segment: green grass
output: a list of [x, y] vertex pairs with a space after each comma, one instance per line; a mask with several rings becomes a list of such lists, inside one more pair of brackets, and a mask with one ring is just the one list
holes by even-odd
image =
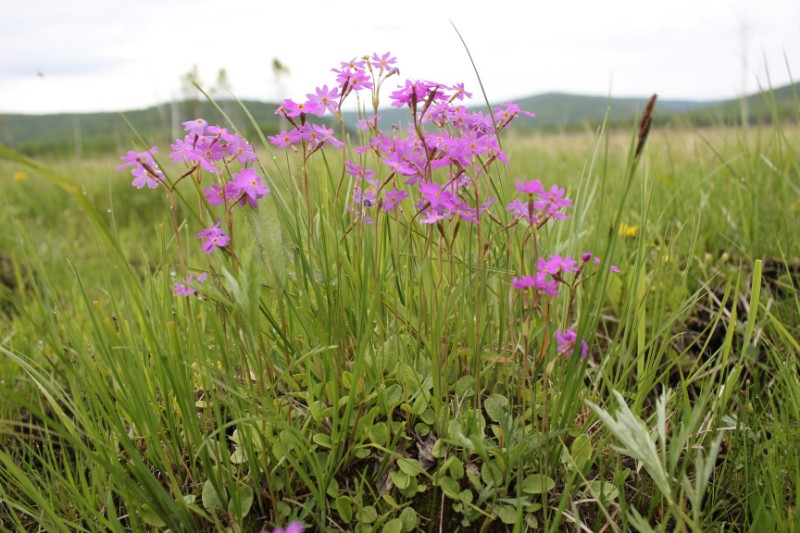
[[[800, 300], [798, 289], [800, 166], [797, 129], [777, 126], [750, 130], [654, 131], [638, 166], [631, 159], [630, 133], [512, 136], [502, 140], [511, 166], [495, 168], [482, 186], [499, 197], [492, 211], [505, 223], [515, 181], [530, 178], [563, 185], [576, 203], [569, 220], [543, 228], [536, 241], [541, 255], [593, 252], [622, 269], [618, 276], [603, 269], [570, 298], [562, 294], [542, 313], [509, 286], [512, 277], [529, 271], [533, 255], [522, 225], [503, 231], [487, 226], [422, 226], [406, 216], [376, 216], [376, 224], [351, 226], [339, 150], [311, 159], [306, 190], [300, 165], [291, 153], [263, 148], [261, 170], [274, 192], [257, 211], [236, 213], [236, 255], [203, 255], [193, 243], [204, 208], [189, 186], [178, 210], [180, 250], [161, 191], [133, 190], [113, 159], [53, 162], [46, 168], [4, 150], [0, 170], [3, 273], [0, 388], [0, 525], [11, 530], [96, 531], [257, 531], [299, 520], [311, 530], [456, 531], [592, 530], [794, 531], [800, 476], [798, 457]], [[589, 360], [556, 355], [552, 334], [567, 324], [591, 342]], [[213, 272], [204, 300], [178, 298], [171, 291], [186, 268]], [[620, 237], [620, 224], [636, 226], [636, 236]]]

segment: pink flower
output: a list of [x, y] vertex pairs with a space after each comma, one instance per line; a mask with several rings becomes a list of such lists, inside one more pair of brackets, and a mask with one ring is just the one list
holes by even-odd
[[319, 117], [323, 115], [325, 109], [329, 110], [331, 113], [335, 113], [338, 108], [338, 103], [337, 101], [340, 95], [338, 87], [333, 87], [330, 90], [326, 84], [321, 87], [317, 87], [314, 94], [308, 94], [306, 95], [310, 102], [318, 104], [322, 107], [322, 113], [318, 113]]
[[225, 198], [224, 189], [214, 182], [211, 187], [203, 189], [206, 199], [210, 205], [214, 206], [218, 206], [222, 204]]
[[199, 284], [204, 283], [208, 276], [208, 272], [204, 272], [195, 277], [194, 273], [189, 273], [185, 279], [185, 285], [176, 281], [173, 287], [173, 292], [181, 296], [190, 296], [197, 293], [196, 289], [195, 289], [189, 285], [195, 281]]
[[[568, 329], [563, 332], [556, 332], [556, 339], [558, 346], [558, 355], [571, 355], [574, 351], [577, 338], [577, 334], [574, 330]], [[588, 354], [588, 344], [583, 340], [581, 340], [580, 349], [582, 358], [586, 358]]]
[[153, 158], [153, 154], [157, 153], [157, 147], [154, 147], [147, 151], [138, 153], [134, 151], [129, 151], [126, 155], [121, 157], [123, 164], [117, 166], [116, 169], [121, 170], [128, 167], [133, 167], [131, 173], [135, 179], [131, 182], [136, 188], [140, 189], [146, 186], [151, 189], [155, 188], [166, 179], [158, 167]]
[[225, 189], [225, 194], [227, 198], [236, 200], [241, 205], [249, 204], [252, 207], [256, 207], [258, 200], [263, 197], [269, 194], [271, 190], [262, 184], [260, 179], [253, 168], [248, 168], [236, 173], [232, 174], [233, 181], [228, 183]]
[[189, 135], [194, 136], [200, 136], [204, 135], [207, 125], [207, 121], [201, 118], [181, 123]]
[[521, 192], [529, 194], [541, 196], [545, 194], [545, 190], [542, 184], [539, 180], [534, 180], [521, 183], [516, 183], [515, 188]]
[[215, 248], [223, 248], [230, 242], [230, 237], [226, 235], [225, 231], [219, 227], [219, 220], [216, 224], [197, 233], [197, 237], [203, 240], [202, 246], [201, 247], [202, 251], [208, 254], [212, 253]]
[[394, 188], [385, 194], [382, 206], [385, 211], [390, 211], [394, 209], [401, 201], [410, 195], [405, 191]]

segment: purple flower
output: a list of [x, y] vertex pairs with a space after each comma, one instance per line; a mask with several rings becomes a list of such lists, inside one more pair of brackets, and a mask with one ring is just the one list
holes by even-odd
[[338, 103], [337, 101], [340, 95], [338, 87], [333, 87], [330, 90], [326, 84], [321, 87], [317, 87], [314, 94], [307, 94], [309, 101], [322, 106], [322, 113], [319, 113], [319, 117], [323, 115], [325, 109], [334, 114], [338, 108]]
[[211, 187], [203, 189], [206, 199], [210, 205], [214, 206], [218, 206], [222, 204], [225, 198], [225, 193], [224, 189], [214, 182]]
[[568, 256], [562, 258], [560, 255], [554, 254], [547, 260], [541, 257], [539, 258], [537, 267], [540, 272], [545, 272], [552, 275], [558, 274], [560, 271], [569, 272], [577, 272], [578, 270], [577, 261]]
[[396, 57], [391, 56], [389, 52], [385, 53], [380, 56], [376, 53], [372, 54], [371, 63], [373, 67], [381, 70], [382, 71], [390, 71], [395, 68], [394, 66], [397, 61]]
[[269, 141], [274, 145], [279, 146], [277, 147], [285, 148], [295, 143], [300, 141], [300, 137], [295, 133], [296, 129], [292, 132], [288, 132], [282, 131], [278, 134], [273, 136], [268, 136]]
[[516, 218], [521, 218], [527, 220], [529, 224], [534, 225], [538, 224], [538, 218], [531, 201], [523, 203], [520, 199], [514, 199], [506, 208], [506, 210], [511, 211], [513, 216]]
[[207, 121], [201, 118], [181, 123], [189, 135], [194, 136], [200, 136], [204, 135], [207, 125]]
[[126, 155], [121, 157], [123, 163], [115, 168], [119, 170], [132, 166], [131, 173], [134, 177], [132, 183], [136, 188], [140, 189], [146, 186], [151, 189], [155, 188], [166, 179], [158, 167], [153, 158], [153, 154], [157, 153], [157, 147], [154, 147], [147, 151], [141, 152], [129, 151]]
[[383, 202], [382, 206], [385, 211], [390, 211], [394, 209], [401, 201], [410, 195], [405, 191], [394, 188], [390, 192], [385, 193]]
[[226, 185], [225, 194], [227, 198], [236, 200], [240, 205], [248, 204], [252, 207], [256, 207], [258, 200], [263, 197], [269, 194], [270, 190], [262, 184], [260, 179], [253, 168], [242, 169], [242, 172], [231, 174], [234, 180]]
[[327, 127], [323, 125], [312, 124], [313, 131], [316, 135], [316, 139], [315, 143], [318, 145], [329, 144], [335, 147], [340, 147], [344, 144], [333, 136], [333, 129]]
[[202, 251], [208, 254], [212, 253], [215, 248], [223, 248], [229, 243], [230, 237], [226, 235], [225, 231], [219, 227], [219, 220], [216, 224], [197, 233], [197, 237], [203, 240], [202, 246], [201, 247]]
[[560, 293], [557, 288], [559, 286], [555, 280], [547, 278], [547, 273], [540, 271], [534, 276], [527, 275], [520, 277], [516, 277], [512, 279], [512, 286], [518, 290], [523, 290], [527, 288], [532, 288], [545, 294], [551, 296], [556, 296]]
[[539, 180], [534, 180], [521, 183], [516, 183], [515, 188], [521, 192], [529, 194], [542, 196], [545, 194], [545, 190], [542, 184]]
[[190, 296], [197, 293], [197, 290], [188, 285], [195, 281], [201, 284], [205, 282], [205, 281], [208, 276], [208, 272], [204, 272], [195, 277], [194, 273], [189, 273], [185, 279], [185, 285], [176, 281], [173, 287], [173, 292], [181, 296]]
[[247, 141], [236, 134], [226, 134], [221, 135], [227, 144], [224, 147], [230, 157], [235, 157], [240, 163], [244, 164], [256, 161], [258, 158], [252, 146]]
[[[574, 351], [577, 338], [577, 334], [574, 330], [568, 329], [564, 332], [556, 331], [556, 339], [558, 346], [558, 355], [571, 355]], [[583, 340], [581, 340], [580, 348], [581, 350], [581, 357], [586, 358], [588, 354], [588, 344]]]

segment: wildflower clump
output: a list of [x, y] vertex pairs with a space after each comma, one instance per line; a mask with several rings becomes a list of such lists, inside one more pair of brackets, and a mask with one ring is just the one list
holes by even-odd
[[[166, 192], [173, 215], [178, 208], [175, 194], [179, 183], [191, 177], [202, 193], [201, 213], [211, 218], [214, 209], [221, 209], [226, 225], [224, 229], [219, 218], [211, 225], [196, 233], [202, 251], [208, 255], [218, 249], [231, 253], [233, 226], [232, 210], [236, 206], [256, 208], [260, 200], [270, 194], [270, 189], [264, 184], [252, 165], [258, 161], [258, 157], [252, 145], [241, 136], [217, 125], [210, 125], [202, 117], [182, 123], [187, 135], [170, 145], [172, 151], [168, 156], [174, 164], [183, 163], [184, 169], [177, 178], [171, 179], [162, 170], [155, 158], [159, 148], [154, 147], [142, 152], [130, 151], [120, 159], [124, 162], [117, 169], [131, 168], [133, 187], [155, 189], [160, 187]], [[205, 282], [210, 272], [204, 272], [197, 275], [189, 272], [184, 283], [175, 282], [173, 290], [177, 295], [184, 296], [198, 295], [196, 287]], [[180, 244], [177, 220], [174, 216], [172, 222], [179, 248]]]

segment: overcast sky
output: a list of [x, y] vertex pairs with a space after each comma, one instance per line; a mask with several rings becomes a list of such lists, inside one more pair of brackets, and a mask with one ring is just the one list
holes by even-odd
[[[662, 99], [725, 99], [768, 85], [767, 70], [773, 86], [783, 85], [800, 76], [800, 0], [591, 0], [486, 0], [385, 2], [378, 0], [299, 1], [243, 0], [143, 0], [120, 2], [113, 0], [0, 0], [0, 112], [40, 113], [132, 110], [182, 96], [180, 77], [196, 65], [204, 86], [213, 85], [221, 68], [225, 68], [234, 94], [240, 98], [275, 99], [286, 96], [301, 99], [318, 85], [334, 83], [331, 68], [362, 54], [387, 51], [397, 56], [402, 78], [427, 79], [448, 84], [463, 82], [476, 93], [479, 88], [469, 58], [450, 21], [457, 26], [475, 60], [490, 101], [499, 102], [550, 91], [619, 96], [647, 96], [656, 91]], [[282, 87], [276, 84], [270, 64], [276, 57], [291, 70]]]

